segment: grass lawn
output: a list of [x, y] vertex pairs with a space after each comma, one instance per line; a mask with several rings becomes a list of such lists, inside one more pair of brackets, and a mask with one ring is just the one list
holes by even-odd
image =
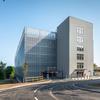
[[100, 83], [96, 83], [94, 84], [89, 84], [89, 86], [93, 86], [92, 87], [100, 89]]

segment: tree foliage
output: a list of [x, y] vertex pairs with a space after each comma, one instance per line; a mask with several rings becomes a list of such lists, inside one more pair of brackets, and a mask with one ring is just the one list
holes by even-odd
[[23, 66], [24, 76], [26, 76], [28, 69], [28, 64], [26, 63], [25, 62]]
[[9, 79], [13, 79], [15, 75], [15, 70], [13, 66], [8, 66], [6, 69], [6, 78]]
[[2, 60], [0, 63], [0, 79], [5, 79], [5, 72], [6, 62], [5, 64]]
[[98, 66], [95, 64], [93, 64], [93, 67], [96, 68]]

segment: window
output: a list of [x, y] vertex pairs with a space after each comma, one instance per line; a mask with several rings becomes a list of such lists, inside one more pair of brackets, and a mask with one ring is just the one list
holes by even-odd
[[79, 36], [77, 36], [77, 42], [81, 43], [82, 41], [83, 43], [83, 37]]
[[47, 36], [48, 39], [55, 39], [56, 37], [57, 36], [53, 33], [49, 34]]
[[77, 68], [84, 68], [84, 63], [77, 63]]
[[84, 29], [82, 27], [78, 27], [76, 28], [77, 38], [77, 42], [79, 43], [83, 43], [84, 41], [84, 39], [82, 35], [84, 33]]
[[84, 51], [84, 47], [82, 45], [78, 45], [77, 47], [77, 51]]
[[84, 60], [84, 54], [77, 54], [77, 60]]
[[78, 27], [77, 26], [76, 31], [78, 34], [83, 34], [84, 33], [84, 29], [82, 27]]

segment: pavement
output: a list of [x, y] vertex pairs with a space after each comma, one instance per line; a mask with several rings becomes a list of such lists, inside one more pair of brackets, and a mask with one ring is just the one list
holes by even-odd
[[45, 80], [38, 82], [32, 82], [28, 83], [30, 82], [26, 83], [21, 83], [9, 84], [1, 84], [0, 87], [0, 92], [12, 89], [26, 86], [35, 85], [47, 83], [49, 83], [53, 80], [46, 80], [44, 81]]
[[[96, 83], [94, 82], [99, 82], [100, 80], [94, 80], [80, 81], [64, 80], [56, 80], [54, 81], [48, 81], [48, 83], [46, 82], [33, 85], [33, 84], [31, 85], [23, 86], [19, 88], [15, 88], [0, 92], [0, 100], [100, 100], [100, 93], [88, 91], [83, 89], [80, 89], [84, 86], [82, 85], [93, 82]], [[78, 87], [76, 87], [76, 84], [78, 84]]]
[[79, 88], [83, 90], [93, 92], [100, 93], [100, 89], [95, 89], [91, 87], [91, 88], [90, 90], [89, 86], [84, 87], [84, 86], [75, 85], [75, 87]]
[[59, 82], [55, 81], [57, 82], [50, 83], [46, 85], [41, 85], [35, 92], [34, 90], [34, 95], [36, 99], [37, 100], [47, 100], [45, 99], [52, 100], [99, 100], [100, 96], [100, 94], [98, 93], [94, 93], [89, 91], [85, 91], [78, 88], [73, 85], [74, 84], [78, 83], [74, 81], [67, 81], [69, 82], [62, 81], [64, 82], [60, 81]]
[[[86, 79], [78, 78], [67, 79], [57, 80], [59, 79], [55, 80], [44, 80], [39, 82], [38, 80], [38, 82], [34, 82], [22, 83], [8, 84], [1, 84], [0, 87], [0, 92], [5, 91], [11, 89], [22, 87], [26, 86], [35, 85], [46, 83], [54, 82], [52, 83], [61, 82], [66, 82], [73, 81], [77, 82], [78, 81], [83, 81], [81, 82], [85, 81], [88, 82], [88, 83], [80, 84], [74, 84], [75, 86], [81, 89], [89, 91], [98, 92], [100, 93], [100, 89], [96, 88], [92, 88], [94, 87], [88, 85], [89, 82], [90, 83], [98, 83], [99, 82], [100, 84], [100, 79], [96, 78], [91, 77], [93, 78], [89, 79], [91, 78]], [[95, 80], [96, 80], [96, 81], [95, 82]]]
[[66, 82], [73, 81], [76, 83], [74, 84], [73, 85], [73, 86], [82, 90], [93, 92], [100, 93], [100, 87], [94, 87], [90, 84], [95, 84], [100, 83], [100, 77], [92, 77], [87, 79], [79, 78], [67, 79], [63, 80], [59, 80], [59, 82], [64, 82], [68, 81]]
[[100, 79], [96, 79], [94, 80], [90, 80], [85, 82], [85, 81], [82, 83], [78, 83], [74, 84], [74, 86], [83, 90], [93, 92], [100, 93], [100, 87], [96, 87], [95, 85], [95, 87], [91, 85], [94, 84], [100, 83]]

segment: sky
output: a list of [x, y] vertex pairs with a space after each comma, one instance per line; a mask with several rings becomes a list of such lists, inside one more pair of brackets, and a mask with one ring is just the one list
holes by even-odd
[[100, 0], [5, 0], [5, 2], [2, 1], [4, 0], [0, 0], [0, 62], [1, 60], [7, 63], [7, 65], [14, 65], [14, 61], [17, 47], [22, 33], [24, 27], [26, 26], [35, 28], [44, 29], [50, 31], [56, 31], [56, 27], [69, 16], [72, 16], [77, 17], [81, 19], [89, 21], [93, 23], [93, 30], [94, 48], [94, 63], [95, 63], [100, 66], [100, 25]]

